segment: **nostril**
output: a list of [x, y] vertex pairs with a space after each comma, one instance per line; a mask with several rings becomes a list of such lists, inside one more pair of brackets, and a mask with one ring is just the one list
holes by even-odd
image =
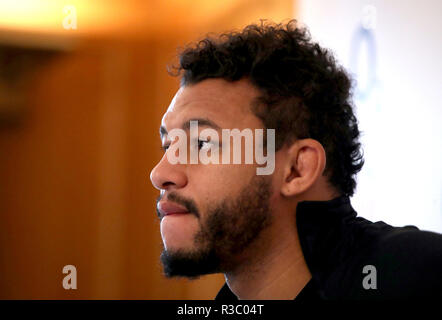
[[172, 182], [169, 181], [165, 182], [162, 184], [162, 188], [165, 189], [168, 187], [173, 186], [171, 185], [176, 185]]

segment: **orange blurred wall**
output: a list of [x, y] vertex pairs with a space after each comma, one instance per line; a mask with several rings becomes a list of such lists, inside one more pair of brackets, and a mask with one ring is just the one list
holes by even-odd
[[[209, 32], [238, 28], [266, 17], [278, 22], [294, 16], [294, 1], [231, 1], [211, 6], [205, 1], [193, 1], [188, 7], [194, 17], [205, 17], [200, 21], [188, 20], [185, 1], [174, 1], [180, 4], [178, 13], [173, 7], [161, 7], [157, 25], [141, 24], [139, 2], [128, 2], [126, 9], [137, 17], [133, 26], [126, 24], [120, 34], [104, 33], [98, 35], [86, 33], [78, 38], [76, 49], [62, 54], [43, 65], [28, 82], [28, 89], [24, 92], [27, 110], [19, 126], [0, 128], [0, 299], [212, 299], [224, 282], [223, 275], [206, 276], [196, 280], [170, 280], [164, 278], [159, 260], [161, 241], [154, 205], [159, 192], [150, 185], [149, 173], [161, 156], [158, 129], [162, 115], [178, 87], [178, 79], [167, 75], [166, 65], [173, 62], [177, 48]], [[75, 265], [77, 269], [77, 290], [66, 290], [62, 287], [63, 265]]]

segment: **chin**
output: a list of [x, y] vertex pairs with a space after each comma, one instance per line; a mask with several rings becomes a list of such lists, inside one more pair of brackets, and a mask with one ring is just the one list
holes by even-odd
[[176, 252], [193, 252], [195, 248], [191, 246], [186, 246], [181, 243], [164, 243], [163, 241], [163, 246], [166, 251], [169, 252], [173, 253]]
[[179, 235], [178, 237], [176, 234], [172, 235], [166, 234], [168, 235], [162, 235], [163, 243], [164, 248], [168, 251], [172, 252], [181, 251], [193, 251], [195, 248], [193, 238], [195, 237], [188, 235], [190, 236]]
[[195, 236], [198, 230], [198, 225], [189, 221], [187, 217], [185, 218], [165, 217], [161, 222], [160, 229], [161, 235], [163, 242], [164, 247], [168, 250], [192, 250], [194, 247], [194, 242]]
[[218, 258], [213, 251], [207, 250], [187, 250], [181, 248], [181, 249], [164, 249], [160, 256], [164, 271], [164, 275], [169, 278], [176, 277], [185, 277], [191, 279], [196, 279], [200, 276], [220, 272], [219, 266], [220, 264]]

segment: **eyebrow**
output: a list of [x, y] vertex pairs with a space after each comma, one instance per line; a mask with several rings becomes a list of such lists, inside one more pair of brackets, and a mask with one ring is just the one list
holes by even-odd
[[[181, 129], [185, 130], [189, 130], [190, 128], [190, 122], [193, 121], [198, 121], [198, 126], [202, 126], [209, 127], [213, 128], [217, 130], [222, 129], [216, 123], [209, 119], [205, 118], [192, 118], [182, 124]], [[160, 136], [162, 140], [165, 134], [166, 136], [168, 133], [165, 127], [161, 126], [159, 132], [160, 130]]]

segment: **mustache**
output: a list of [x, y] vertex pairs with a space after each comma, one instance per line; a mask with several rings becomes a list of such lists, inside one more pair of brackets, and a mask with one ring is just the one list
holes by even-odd
[[[200, 214], [195, 202], [192, 199], [183, 197], [179, 195], [175, 192], [171, 192], [166, 196], [166, 200], [180, 205], [186, 208], [187, 211], [194, 215], [198, 218], [200, 218]], [[158, 209], [158, 202], [159, 202], [163, 199], [164, 195], [164, 194], [157, 197], [156, 202], [156, 206], [155, 206], [158, 218], [161, 218], [161, 214], [159, 210]]]

